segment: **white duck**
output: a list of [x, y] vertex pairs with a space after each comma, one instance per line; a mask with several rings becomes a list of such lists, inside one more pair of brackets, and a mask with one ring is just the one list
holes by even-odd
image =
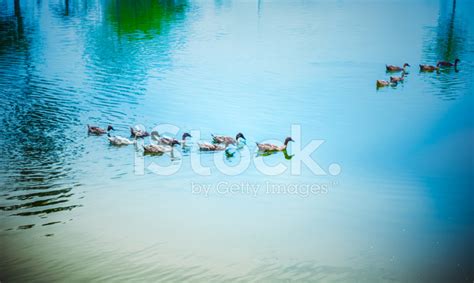
[[130, 140], [124, 137], [118, 136], [111, 136], [109, 133], [108, 135], [108, 139], [111, 145], [119, 146], [126, 145], [134, 144], [136, 143], [136, 139], [134, 140]]

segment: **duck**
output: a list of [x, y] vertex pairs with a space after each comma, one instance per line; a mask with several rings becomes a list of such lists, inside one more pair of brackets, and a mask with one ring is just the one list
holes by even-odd
[[130, 127], [131, 136], [137, 138], [142, 138], [146, 137], [150, 135], [147, 131], [136, 128]]
[[101, 135], [107, 133], [112, 130], [114, 130], [114, 128], [110, 125], [108, 125], [107, 129], [103, 129], [99, 127], [95, 126], [90, 126], [89, 124], [87, 125], [88, 129], [88, 133], [90, 134]]
[[175, 145], [179, 145], [179, 142], [175, 140], [173, 140], [170, 145], [161, 145], [153, 144], [143, 145], [144, 153], [147, 154], [161, 154], [169, 152], [172, 152]]
[[377, 80], [376, 83], [377, 88], [389, 86], [396, 86], [397, 84], [396, 82], [392, 82], [384, 80]]
[[238, 141], [239, 143], [239, 139], [243, 139], [246, 140], [246, 139], [243, 134], [239, 132], [236, 136], [235, 139], [233, 137], [229, 136], [223, 136], [215, 135], [211, 134], [214, 143], [223, 144], [227, 145], [231, 144], [235, 145]]
[[458, 59], [455, 59], [454, 63], [449, 62], [445, 61], [440, 61], [437, 63], [437, 67], [453, 67], [453, 65], [456, 69], [458, 63], [460, 62], [460, 59], [456, 58]]
[[411, 66], [407, 63], [406, 63], [402, 66], [404, 67], [401, 67], [393, 65], [386, 65], [386, 71], [389, 72], [398, 72], [403, 71], [407, 68], [405, 67], [409, 67]]
[[286, 150], [287, 147], [289, 142], [294, 142], [294, 141], [291, 137], [287, 137], [285, 140], [284, 145], [280, 146], [275, 145], [271, 144], [263, 144], [256, 142], [256, 146], [257, 145], [259, 151], [264, 152], [278, 151], [282, 151]]
[[136, 139], [134, 140], [130, 140], [124, 137], [118, 136], [111, 136], [109, 132], [108, 137], [108, 139], [111, 145], [119, 146], [126, 145], [134, 144], [136, 143]]
[[391, 76], [390, 78], [390, 82], [392, 83], [396, 83], [403, 82], [404, 80], [405, 75], [406, 75], [405, 71], [402, 71], [402, 75], [400, 76]]
[[439, 66], [427, 65], [421, 64], [419, 65], [420, 69], [420, 72], [428, 72], [439, 71]]
[[152, 133], [151, 131], [151, 138], [161, 144], [168, 145], [172, 145], [170, 144], [174, 141], [178, 141], [182, 147], [183, 145], [184, 147], [186, 140], [187, 137], [192, 137], [189, 133], [185, 132], [182, 136], [182, 140], [177, 140], [173, 138], [167, 137], [161, 137], [158, 133], [157, 131], [153, 131]]
[[198, 143], [199, 150], [202, 151], [220, 151], [225, 150], [225, 147], [221, 145], [217, 144], [213, 144], [206, 142], [202, 143]]

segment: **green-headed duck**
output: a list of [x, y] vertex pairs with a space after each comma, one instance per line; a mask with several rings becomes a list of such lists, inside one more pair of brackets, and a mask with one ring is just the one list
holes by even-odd
[[87, 125], [88, 129], [88, 133], [91, 134], [100, 135], [105, 134], [114, 129], [111, 125], [108, 125], [107, 129], [105, 129], [99, 128], [101, 127]]
[[287, 137], [285, 140], [284, 145], [280, 146], [275, 145], [271, 144], [264, 144], [256, 143], [259, 151], [265, 152], [270, 151], [282, 151], [286, 150], [287, 147], [289, 142], [293, 142], [294, 141], [291, 137]]

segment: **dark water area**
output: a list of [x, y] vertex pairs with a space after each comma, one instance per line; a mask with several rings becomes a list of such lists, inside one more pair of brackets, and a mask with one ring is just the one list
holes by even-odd
[[[474, 141], [473, 96], [474, 48], [473, 1], [254, 1], [42, 0], [32, 1], [0, 0], [0, 241], [0, 281], [218, 281], [417, 282], [472, 282], [474, 278], [474, 196], [473, 191]], [[114, 127], [113, 135], [129, 137], [129, 126], [141, 125], [149, 131], [158, 124], [180, 136], [185, 132], [193, 132], [188, 147], [178, 147], [173, 155], [143, 156], [140, 144], [151, 142], [148, 138], [135, 145], [112, 147], [105, 136], [88, 135], [86, 124]], [[292, 167], [299, 156], [296, 148], [314, 140], [325, 141], [312, 156], [327, 174], [316, 174], [303, 164], [301, 172], [261, 173], [258, 162]], [[244, 133], [248, 144], [234, 157], [223, 152], [203, 153], [198, 150], [199, 140], [211, 140], [211, 134], [231, 134]], [[256, 142], [283, 139], [291, 134], [295, 141], [286, 152], [256, 157]], [[386, 73], [385, 64], [401, 65], [410, 63], [404, 83], [377, 89], [374, 82], [397, 74]], [[451, 61], [461, 59], [457, 68], [445, 68], [437, 72], [419, 72], [418, 64], [436, 65], [438, 61]], [[216, 164], [236, 165], [242, 160], [255, 160], [240, 174], [223, 173]], [[194, 157], [210, 168], [208, 175], [197, 172]], [[172, 164], [180, 167], [174, 174], [164, 174], [163, 167]], [[297, 190], [276, 193], [268, 187], [291, 188], [296, 185]]]

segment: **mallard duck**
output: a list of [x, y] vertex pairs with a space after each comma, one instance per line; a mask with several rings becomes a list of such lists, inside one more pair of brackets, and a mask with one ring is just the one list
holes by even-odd
[[402, 66], [404, 67], [401, 67], [393, 65], [386, 65], [386, 71], [389, 72], [397, 72], [404, 71], [406, 67], [410, 67], [411, 66], [407, 63], [406, 63]]
[[111, 136], [109, 133], [108, 135], [108, 139], [110, 143], [110, 144], [118, 146], [127, 145], [133, 144], [136, 143], [136, 140], [130, 140], [124, 137], [118, 136]]
[[88, 133], [90, 134], [101, 135], [115, 129], [110, 125], [109, 124], [106, 130], [96, 126], [93, 126], [87, 125], [88, 129]]
[[402, 75], [400, 76], [391, 76], [390, 78], [390, 82], [392, 83], [396, 83], [403, 82], [404, 80], [404, 78], [406, 74], [403, 70], [402, 73]]
[[225, 150], [225, 147], [217, 144], [213, 144], [205, 142], [206, 143], [198, 143], [199, 150], [204, 151], [220, 151]]
[[460, 59], [455, 59], [455, 62], [453, 63], [445, 61], [440, 61], [437, 63], [437, 67], [453, 67], [453, 65], [456, 69], [458, 63], [460, 62]]
[[241, 138], [245, 140], [246, 139], [243, 134], [239, 132], [236, 136], [235, 139], [233, 137], [227, 136], [220, 136], [211, 134], [213, 139], [213, 142], [221, 144], [221, 143], [226, 145], [233, 144], [235, 145], [239, 140]]
[[271, 144], [261, 144], [257, 142], [256, 144], [258, 148], [258, 150], [262, 152], [277, 151], [282, 151], [286, 150], [287, 146], [289, 142], [294, 142], [294, 141], [291, 137], [287, 137], [285, 140], [284, 145], [280, 146], [275, 145]]
[[396, 86], [397, 84], [396, 82], [392, 82], [384, 80], [377, 80], [376, 83], [377, 88], [389, 86], [391, 85], [392, 86]]
[[171, 145], [159, 145], [155, 144], [143, 145], [144, 153], [155, 154], [161, 154], [169, 152], [172, 152], [175, 145], [179, 145], [179, 142], [175, 140], [173, 141], [172, 141]]
[[419, 66], [420, 68], [420, 72], [430, 72], [437, 71], [439, 70], [439, 66], [427, 65], [420, 64]]
[[130, 127], [131, 136], [137, 138], [142, 138], [146, 137], [150, 135], [147, 131], [136, 128]]

